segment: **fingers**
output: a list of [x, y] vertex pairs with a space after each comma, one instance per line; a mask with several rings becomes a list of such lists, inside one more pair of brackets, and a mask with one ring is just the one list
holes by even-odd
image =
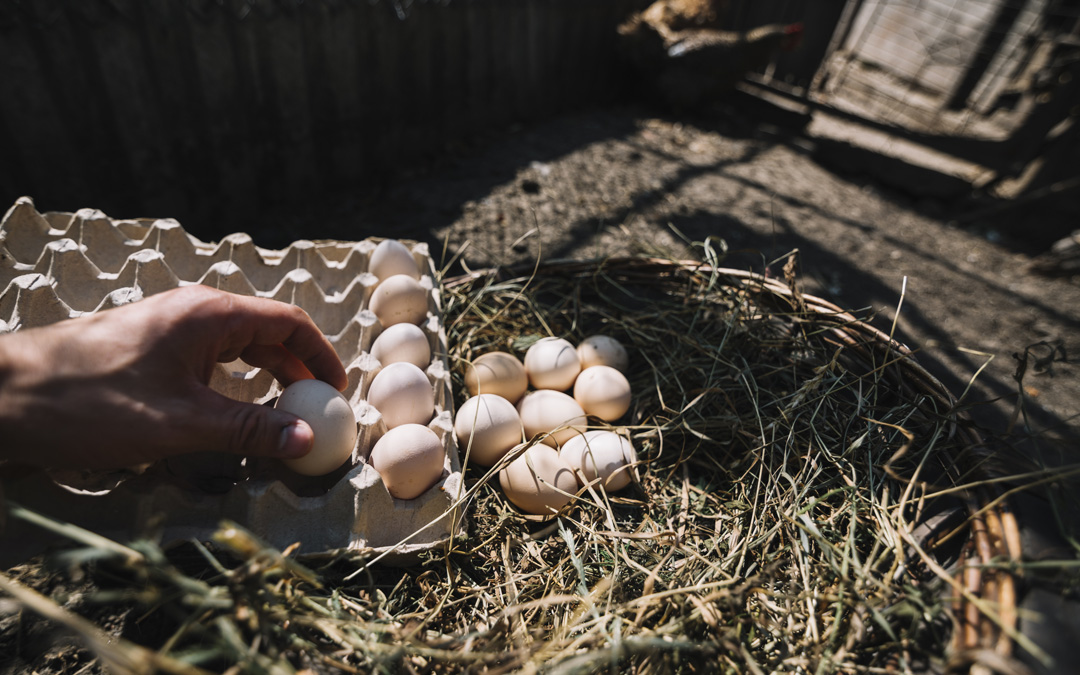
[[285, 384], [312, 377], [325, 381], [340, 390], [348, 385], [345, 370], [333, 347], [308, 315], [298, 307], [269, 299], [235, 295], [204, 287], [188, 287], [178, 292], [176, 300], [187, 305], [187, 320], [193, 322], [193, 332], [201, 333], [217, 345], [216, 360], [224, 362], [242, 358], [251, 365], [266, 368]]
[[199, 444], [192, 446], [204, 450], [248, 456], [271, 457], [286, 459], [301, 457], [310, 451], [314, 437], [313, 431], [308, 424], [290, 413], [266, 406], [235, 401], [206, 388], [202, 395], [203, 400], [202, 408], [205, 413], [190, 421], [189, 431]]
[[269, 372], [285, 387], [299, 380], [316, 378], [315, 376], [303, 362], [281, 345], [250, 345], [238, 356], [246, 363], [254, 367], [261, 368]]
[[[242, 310], [231, 322], [235, 327], [239, 337], [249, 337], [240, 354], [256, 358], [271, 358], [271, 363], [266, 366], [276, 376], [275, 367], [283, 369], [283, 374], [293, 380], [304, 379], [307, 375], [299, 373], [293, 359], [301, 363], [312, 376], [327, 382], [340, 390], [347, 386], [347, 379], [343, 365], [330, 343], [306, 313], [298, 307], [264, 299], [245, 297], [236, 302]], [[274, 349], [279, 344], [292, 358], [282, 355], [279, 350]]]

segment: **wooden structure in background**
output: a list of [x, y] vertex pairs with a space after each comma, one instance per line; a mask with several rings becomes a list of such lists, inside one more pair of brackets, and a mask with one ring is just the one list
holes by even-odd
[[832, 48], [822, 61], [814, 86], [805, 94], [815, 105], [842, 112], [953, 155], [987, 166], [1003, 178], [1019, 174], [1043, 153], [1072, 117], [1080, 99], [1075, 81], [1080, 57], [1080, 0], [851, 0], [846, 19], [837, 27]]
[[[30, 193], [46, 208], [73, 209], [89, 204], [127, 215], [174, 215], [194, 224], [203, 219], [218, 224], [289, 201], [362, 186], [444, 151], [452, 143], [571, 110], [610, 103], [633, 88], [615, 48], [615, 26], [651, 0], [79, 0], [26, 0], [0, 4], [0, 194], [0, 202]], [[1074, 72], [1080, 0], [727, 0], [726, 28], [740, 31], [768, 23], [804, 22], [804, 44], [753, 77], [807, 107], [842, 113], [970, 161], [1015, 175], [1045, 151], [1075, 102], [1079, 71], [1070, 86], [1054, 78]]]

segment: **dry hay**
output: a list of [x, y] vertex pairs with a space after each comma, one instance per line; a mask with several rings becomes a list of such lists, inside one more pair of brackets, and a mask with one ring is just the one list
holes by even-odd
[[890, 338], [821, 300], [798, 293], [793, 273], [782, 282], [705, 265], [638, 258], [594, 263], [560, 262], [529, 270], [482, 272], [445, 280], [444, 304], [459, 405], [465, 397], [460, 364], [488, 350], [512, 350], [520, 356], [532, 340], [551, 334], [577, 341], [596, 332], [616, 337], [629, 347], [634, 401], [625, 423], [640, 455], [641, 484], [609, 496], [589, 488], [557, 519], [540, 522], [523, 517], [502, 498], [494, 471], [466, 468], [468, 534], [418, 567], [390, 569], [351, 553], [329, 552], [300, 559], [268, 549], [241, 529], [225, 524], [212, 543], [192, 543], [164, 552], [149, 539], [122, 546], [101, 543], [88, 533], [68, 532], [82, 545], [63, 553], [63, 564], [91, 572], [94, 607], [123, 607], [115, 637], [7, 579], [4, 588], [86, 636], [103, 662], [122, 663], [117, 672], [348, 672], [806, 672], [903, 672], [1008, 665], [1017, 635], [1011, 564], [1021, 554], [1016, 529], [976, 434], [957, 418], [950, 396]]

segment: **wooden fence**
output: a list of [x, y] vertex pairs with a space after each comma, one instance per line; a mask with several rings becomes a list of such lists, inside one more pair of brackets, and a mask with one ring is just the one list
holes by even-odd
[[223, 220], [278, 202], [364, 183], [444, 149], [448, 142], [571, 109], [610, 101], [617, 94], [621, 76], [614, 47], [616, 25], [643, 2], [639, 0], [445, 0], [441, 1], [311, 0], [26, 0], [0, 4], [0, 196], [8, 204], [18, 195], [31, 194], [43, 208], [99, 207], [120, 216], [167, 215]]

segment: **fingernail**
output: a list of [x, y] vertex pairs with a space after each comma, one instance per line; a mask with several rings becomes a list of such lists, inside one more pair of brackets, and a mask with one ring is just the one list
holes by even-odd
[[283, 428], [279, 442], [279, 456], [283, 458], [296, 458], [306, 455], [311, 448], [314, 438], [312, 429], [303, 420], [298, 420]]

